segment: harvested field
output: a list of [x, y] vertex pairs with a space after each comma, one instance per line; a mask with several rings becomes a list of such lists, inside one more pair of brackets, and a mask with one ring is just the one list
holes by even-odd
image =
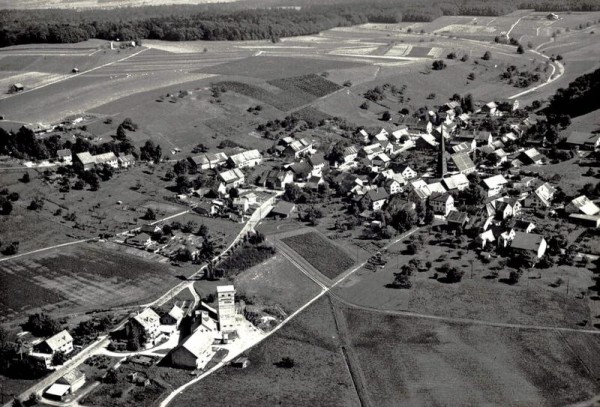
[[534, 405], [560, 406], [587, 399], [600, 390], [596, 379], [600, 372], [597, 367], [600, 344], [597, 336], [572, 333], [541, 332], [461, 325], [451, 325], [412, 318], [408, 319], [347, 308], [344, 313], [355, 350], [366, 378], [366, 387], [373, 405], [381, 406], [410, 405]]
[[270, 81], [268, 83], [290, 92], [297, 92], [298, 89], [304, 92], [312, 95], [318, 98], [323, 97], [340, 89], [342, 87], [316, 74], [310, 74], [302, 76], [286, 78]]
[[298, 117], [301, 120], [317, 122], [324, 120], [330, 119], [332, 116], [321, 111], [313, 107], [309, 106], [294, 112], [294, 116]]
[[329, 70], [351, 68], [364, 65], [356, 62], [340, 61], [314, 58], [292, 57], [256, 56], [205, 68], [198, 72], [213, 74], [243, 76], [258, 78], [268, 80], [279, 79], [292, 76], [298, 76], [323, 72]]
[[239, 82], [223, 81], [225, 82], [219, 82], [215, 85], [221, 86], [228, 90], [250, 97], [264, 103], [266, 103], [282, 111], [288, 111], [308, 103], [315, 99], [315, 97], [298, 89], [292, 94], [283, 91], [279, 93], [273, 93], [255, 85]]
[[309, 233], [287, 237], [281, 240], [295, 251], [313, 266], [327, 277], [332, 279], [354, 264], [354, 261], [347, 253], [332, 242], [316, 232]]
[[141, 254], [145, 253], [135, 249], [119, 250], [118, 246], [112, 244], [110, 249], [104, 245], [88, 243], [83, 245], [70, 246], [4, 262], [0, 271], [0, 316], [4, 322], [24, 317], [28, 313], [41, 309], [56, 316], [77, 313], [110, 307], [140, 304], [151, 301], [178, 282], [178, 275], [186, 273], [185, 269], [174, 269], [156, 261], [129, 255], [126, 250], [133, 250]]
[[[195, 404], [200, 398], [204, 404], [213, 404], [217, 403], [229, 406], [272, 406], [276, 405], [297, 406], [358, 406], [359, 402], [341, 350], [336, 328], [329, 301], [325, 298], [321, 298], [281, 330], [254, 348], [248, 351], [246, 355], [250, 360], [250, 366], [245, 369], [238, 369], [227, 366], [221, 369], [190, 387], [174, 400], [173, 405], [180, 406]], [[291, 357], [295, 362], [294, 367], [290, 369], [280, 368], [275, 365], [284, 357]]]

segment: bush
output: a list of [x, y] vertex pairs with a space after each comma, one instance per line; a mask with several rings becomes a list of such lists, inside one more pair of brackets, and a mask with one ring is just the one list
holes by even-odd
[[447, 67], [446, 63], [442, 60], [437, 60], [432, 63], [432, 69], [435, 70], [442, 70], [446, 68]]
[[446, 281], [449, 283], [456, 283], [461, 281], [463, 276], [464, 276], [464, 271], [461, 270], [456, 267], [450, 267], [447, 272], [446, 275]]
[[487, 51], [483, 54], [482, 59], [485, 60], [490, 60], [492, 56], [490, 52], [488, 51]]
[[283, 357], [280, 361], [276, 363], [277, 367], [288, 369], [293, 368], [295, 364], [295, 360], [289, 357]]

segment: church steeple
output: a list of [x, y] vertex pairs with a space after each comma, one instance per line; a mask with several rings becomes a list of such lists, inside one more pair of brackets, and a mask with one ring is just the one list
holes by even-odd
[[447, 164], [446, 152], [445, 145], [444, 126], [442, 123], [441, 130], [441, 139], [439, 144], [439, 148], [437, 166], [437, 177], [442, 178], [448, 173]]

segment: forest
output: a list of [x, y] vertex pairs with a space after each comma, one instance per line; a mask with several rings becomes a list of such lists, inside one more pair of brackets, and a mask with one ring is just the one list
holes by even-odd
[[600, 108], [600, 98], [597, 97], [600, 93], [600, 68], [592, 72], [578, 77], [565, 88], [559, 88], [551, 99], [549, 106], [545, 109], [546, 115], [557, 114], [565, 114], [571, 117], [575, 117], [589, 113]]
[[525, 0], [506, 0], [501, 2], [494, 0], [467, 0], [460, 2], [449, 2], [445, 0], [382, 0], [370, 2], [367, 8], [363, 2], [340, 0], [321, 1], [311, 0], [299, 0], [294, 3], [298, 7], [290, 7], [290, 3], [279, 0], [258, 0], [251, 9], [246, 2], [206, 5], [185, 5], [128, 7], [106, 10], [102, 9], [76, 10], [0, 10], [0, 47], [33, 43], [72, 43], [94, 38], [108, 40], [129, 40], [152, 39], [172, 41], [197, 40], [256, 40], [265, 39], [275, 42], [284, 37], [314, 34], [331, 28], [367, 23], [392, 23], [404, 21], [431, 21], [443, 15], [475, 15], [494, 16], [506, 14], [523, 7], [544, 11], [557, 10], [589, 11], [600, 10], [600, 2], [593, 0]]

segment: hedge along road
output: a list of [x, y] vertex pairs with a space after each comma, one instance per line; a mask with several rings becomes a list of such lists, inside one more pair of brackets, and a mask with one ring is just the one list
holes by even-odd
[[[228, 361], [233, 359], [249, 349], [250, 349], [274, 334], [299, 314], [338, 285], [364, 266], [368, 261], [368, 259], [357, 265], [344, 274], [333, 284], [329, 288], [318, 284], [323, 290], [317, 295], [291, 314], [272, 330], [250, 345], [246, 348], [234, 354], [228, 355], [226, 359], [222, 361], [206, 372], [187, 383], [174, 390], [160, 403], [160, 407], [166, 407], [176, 397], [189, 387], [226, 365]], [[401, 241], [420, 230], [420, 228], [414, 228], [393, 240], [379, 250], [384, 250]]]

